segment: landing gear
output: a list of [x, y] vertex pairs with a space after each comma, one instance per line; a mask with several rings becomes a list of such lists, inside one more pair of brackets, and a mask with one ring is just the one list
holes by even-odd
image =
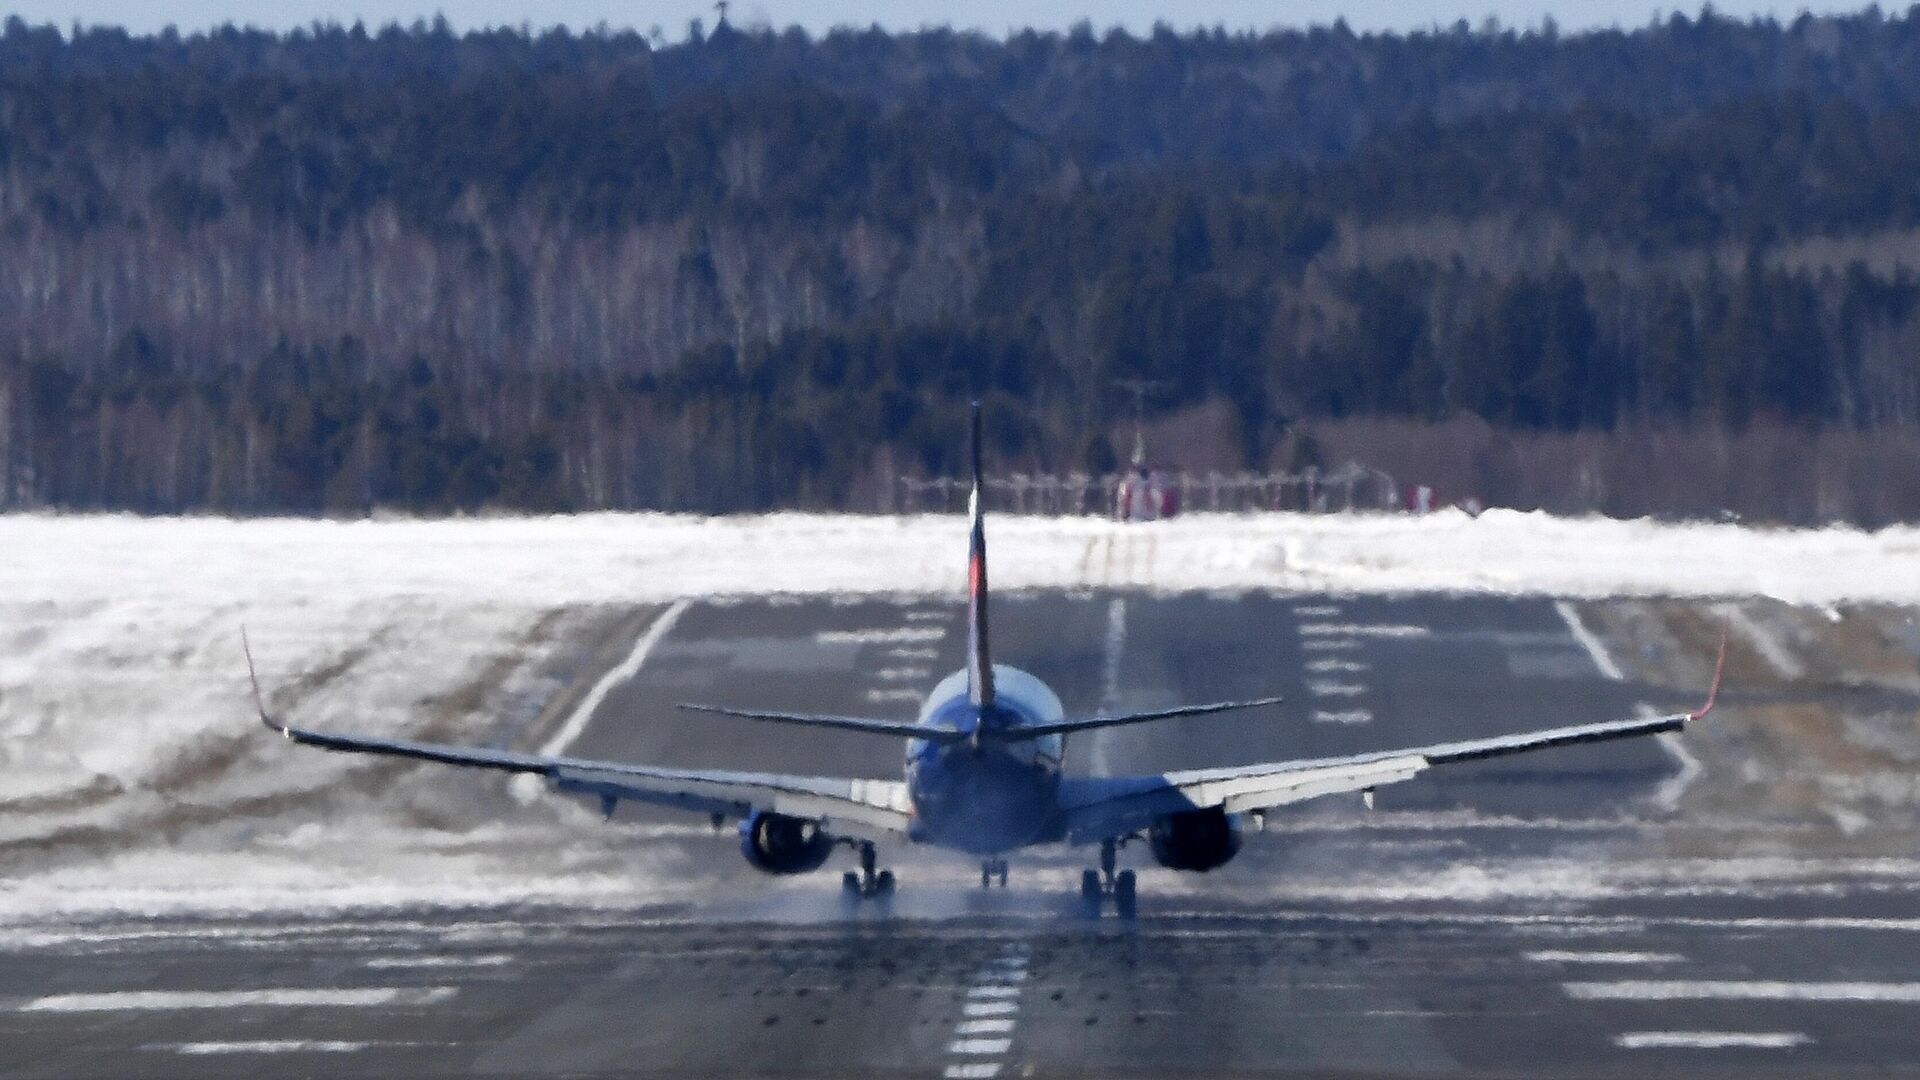
[[1009, 868], [1007, 860], [1003, 859], [991, 859], [981, 861], [981, 888], [989, 888], [996, 883], [1004, 889], [1008, 883]]
[[1098, 918], [1106, 898], [1112, 896], [1116, 915], [1125, 921], [1136, 918], [1137, 883], [1135, 873], [1130, 869], [1116, 872], [1118, 840], [1108, 839], [1101, 844], [1100, 870], [1086, 869], [1081, 876], [1080, 900], [1083, 913], [1090, 918]]
[[1119, 872], [1114, 882], [1113, 893], [1116, 914], [1120, 919], [1132, 921], [1136, 916], [1136, 882], [1134, 870], [1128, 869]]
[[862, 841], [855, 844], [859, 854], [860, 872], [846, 871], [842, 878], [842, 892], [844, 897], [850, 900], [873, 899], [885, 899], [891, 897], [895, 890], [895, 878], [893, 872], [888, 870], [875, 871], [876, 855], [873, 843]]

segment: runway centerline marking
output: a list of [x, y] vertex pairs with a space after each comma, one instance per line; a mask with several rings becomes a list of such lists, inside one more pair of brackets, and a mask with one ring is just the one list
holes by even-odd
[[538, 751], [542, 756], [551, 757], [561, 755], [583, 731], [608, 694], [614, 687], [630, 680], [637, 675], [647, 657], [693, 602], [683, 598], [673, 604], [655, 620], [638, 640], [627, 658], [604, 674], [579, 703], [564, 724]]
[[1369, 710], [1359, 709], [1342, 711], [1314, 711], [1311, 718], [1313, 722], [1318, 723], [1352, 725], [1370, 723], [1373, 717]]
[[1674, 1031], [1670, 1032], [1624, 1032], [1614, 1037], [1615, 1044], [1625, 1049], [1670, 1048], [1713, 1049], [1736, 1048], [1787, 1049], [1811, 1044], [1812, 1039], [1804, 1033], [1793, 1032]]
[[1308, 688], [1313, 695], [1319, 697], [1353, 697], [1364, 693], [1367, 688], [1363, 685], [1337, 682], [1325, 680], [1308, 681]]
[[66, 1013], [124, 1011], [163, 1011], [257, 1007], [344, 1007], [421, 1006], [439, 1004], [454, 997], [458, 988], [447, 986], [424, 987], [375, 987], [344, 989], [277, 988], [227, 991], [159, 991], [155, 990], [57, 994], [32, 999], [19, 1006], [16, 1011]]
[[1308, 662], [1306, 666], [1308, 671], [1316, 673], [1359, 673], [1369, 671], [1371, 666], [1363, 662], [1336, 658], [1324, 658]]
[[1302, 648], [1309, 651], [1323, 652], [1346, 651], [1356, 650], [1360, 648], [1360, 643], [1357, 639], [1346, 637], [1318, 637], [1302, 641]]
[[984, 964], [969, 987], [962, 1008], [963, 1019], [955, 1026], [953, 1039], [946, 1048], [949, 1056], [967, 1059], [948, 1064], [943, 1075], [951, 1080], [992, 1080], [1002, 1072], [1006, 1062], [998, 1060], [976, 1060], [998, 1058], [1011, 1048], [1021, 982], [1027, 979], [1027, 951], [1024, 945], [1014, 942], [998, 956]]
[[[1127, 630], [1127, 605], [1124, 597], [1113, 597], [1108, 603], [1106, 631], [1103, 644], [1101, 712], [1109, 714], [1118, 710], [1120, 696], [1120, 685]], [[1094, 775], [1111, 775], [1108, 747], [1109, 732], [1097, 730], [1091, 733], [1089, 765]]]
[[1920, 982], [1797, 982], [1758, 980], [1625, 980], [1610, 982], [1569, 982], [1562, 985], [1569, 996], [1579, 1000], [1661, 1001], [1698, 1000], [1791, 1001], [1814, 1002], [1863, 1002], [1920, 1004]]

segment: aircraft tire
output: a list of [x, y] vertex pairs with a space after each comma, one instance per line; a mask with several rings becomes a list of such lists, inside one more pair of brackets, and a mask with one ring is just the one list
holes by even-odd
[[875, 878], [875, 894], [879, 896], [890, 896], [894, 893], [896, 881], [893, 872], [889, 870], [881, 870]]
[[1090, 918], [1097, 918], [1100, 912], [1103, 899], [1103, 890], [1098, 872], [1090, 869], [1082, 871], [1080, 898], [1083, 914]]
[[1136, 903], [1137, 895], [1135, 872], [1129, 869], [1120, 871], [1115, 880], [1114, 895], [1116, 913], [1122, 920], [1133, 920], [1136, 915]]

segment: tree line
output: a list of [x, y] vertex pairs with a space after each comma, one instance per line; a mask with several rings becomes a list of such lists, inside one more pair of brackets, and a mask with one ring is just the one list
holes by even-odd
[[[1290, 466], [1313, 425], [1387, 419], [1442, 431], [1464, 416], [1508, 432], [1791, 429], [1903, 440], [1920, 426], [1920, 10], [1774, 22], [1678, 16], [1636, 30], [1581, 33], [1460, 26], [1401, 36], [1347, 30], [978, 35], [716, 28], [670, 46], [636, 33], [454, 33], [444, 24], [151, 36], [5, 23], [0, 58], [0, 505], [252, 512], [638, 507], [703, 510], [880, 506], [894, 475], [948, 470], [963, 401], [988, 394], [1008, 463], [1040, 469], [1111, 468], [1127, 409], [1114, 380], [1154, 379], [1156, 413], [1226, 418], [1235, 466]], [[1673, 508], [1705, 512], [1726, 497], [1702, 488]]]

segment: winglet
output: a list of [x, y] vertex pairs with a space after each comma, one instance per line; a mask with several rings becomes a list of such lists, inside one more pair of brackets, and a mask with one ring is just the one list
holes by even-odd
[[1688, 722], [1703, 720], [1715, 707], [1726, 660], [1730, 625], [1723, 621], [1722, 633], [1712, 681], [1706, 701], [1696, 710], [1687, 714]]
[[266, 707], [262, 690], [258, 679], [246, 629], [243, 624], [241, 628], [242, 641], [254, 703], [261, 722], [270, 729], [291, 738], [290, 734], [286, 726], [273, 719]]

